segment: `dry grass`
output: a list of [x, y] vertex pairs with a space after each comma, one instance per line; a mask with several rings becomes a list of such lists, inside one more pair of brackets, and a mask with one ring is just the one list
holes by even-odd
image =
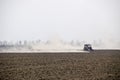
[[50, 53], [39, 53], [33, 54], [35, 53], [25, 54], [20, 54], [16, 53], [10, 54], [9, 53], [3, 54], [1, 52], [0, 57], [0, 80], [120, 80], [120, 52], [119, 50], [114, 51], [110, 50], [112, 51], [96, 51], [89, 53]]

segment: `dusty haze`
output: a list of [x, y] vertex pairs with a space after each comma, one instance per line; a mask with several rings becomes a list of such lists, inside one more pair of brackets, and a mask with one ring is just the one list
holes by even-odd
[[[85, 41], [88, 43], [92, 43], [93, 45], [93, 41], [99, 42], [100, 43], [95, 46], [100, 46], [104, 48], [115, 48], [120, 49], [120, 36], [119, 38], [120, 31], [119, 33], [120, 27], [120, 1], [118, 0], [68, 0], [62, 0], [58, 1], [54, 0], [43, 0], [45, 1], [37, 0], [0, 0], [0, 40], [2, 41], [6, 40], [8, 41], [27, 40], [35, 40], [39, 39], [45, 41], [51, 39], [51, 37], [55, 35], [60, 37], [61, 40], [70, 41], [72, 40]], [[58, 43], [60, 42], [55, 42]]]

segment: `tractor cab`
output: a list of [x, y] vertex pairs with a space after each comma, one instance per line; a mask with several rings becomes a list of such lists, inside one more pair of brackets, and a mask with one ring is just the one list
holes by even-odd
[[84, 51], [93, 51], [91, 44], [84, 44]]

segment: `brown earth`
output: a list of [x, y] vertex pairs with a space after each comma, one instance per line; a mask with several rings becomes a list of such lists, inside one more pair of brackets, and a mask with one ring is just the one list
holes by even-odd
[[88, 53], [48, 53], [29, 53], [31, 54], [26, 53], [22, 54], [18, 53], [0, 53], [0, 80], [120, 80], [120, 50], [95, 50], [95, 51]]

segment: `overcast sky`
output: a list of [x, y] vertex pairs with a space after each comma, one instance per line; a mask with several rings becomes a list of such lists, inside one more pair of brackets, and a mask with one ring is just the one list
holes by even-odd
[[120, 32], [120, 0], [0, 0], [0, 40], [6, 40], [10, 41], [11, 40], [35, 40], [37, 39], [46, 40], [53, 36], [58, 36], [62, 38], [64, 40], [79, 40], [81, 41], [86, 40], [84, 41], [91, 40], [115, 40], [120, 41], [120, 36], [119, 38]]

